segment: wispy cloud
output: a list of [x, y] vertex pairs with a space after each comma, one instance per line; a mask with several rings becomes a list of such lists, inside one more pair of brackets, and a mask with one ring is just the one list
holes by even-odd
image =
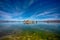
[[30, 0], [29, 6], [33, 4], [34, 2], [34, 0]]
[[59, 18], [57, 17], [60, 16], [60, 14], [58, 13], [53, 13], [55, 14], [45, 15], [47, 16], [51, 16], [55, 18]]
[[[35, 12], [34, 14], [27, 18], [28, 19], [35, 19], [35, 21], [37, 17], [41, 17], [45, 16], [46, 17], [47, 16], [48, 17], [47, 20], [48, 18], [53, 19], [58, 18], [56, 17], [60, 14], [56, 14], [55, 11], [57, 8], [54, 8], [52, 9], [39, 13], [39, 11]], [[46, 18], [41, 18], [44, 19]], [[53, 18], [50, 18], [51, 17]], [[40, 20], [41, 20], [41, 19], [40, 18]]]
[[13, 17], [11, 15], [6, 12], [2, 11], [0, 11], [0, 16], [6, 19], [11, 19]]
[[47, 11], [43, 11], [45, 12], [40, 13], [37, 15], [36, 16], [36, 17], [41, 16], [42, 16], [55, 12], [54, 10], [58, 8], [54, 8]]
[[31, 6], [34, 2], [34, 0], [27, 0], [29, 1], [25, 1], [23, 8], [25, 9]]
[[35, 12], [31, 17], [30, 15], [30, 18], [34, 17], [43, 16], [47, 14], [55, 12], [54, 11], [54, 9], [57, 9], [55, 8], [53, 9], [49, 9], [51, 10], [45, 11], [40, 13], [39, 11]]
[[[18, 20], [22, 19], [22, 14], [25, 12], [15, 13], [11, 13], [13, 14], [2, 11], [0, 11], [0, 16], [4, 18], [4, 20]], [[15, 17], [15, 18], [14, 19], [14, 17]]]
[[46, 18], [44, 19], [40, 19], [40, 21], [51, 20], [59, 20], [56, 18]]

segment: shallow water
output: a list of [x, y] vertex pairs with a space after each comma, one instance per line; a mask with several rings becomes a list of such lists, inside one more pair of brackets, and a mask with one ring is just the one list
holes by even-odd
[[13, 32], [13, 31], [17, 31], [17, 30], [21, 31], [25, 29], [29, 30], [30, 29], [34, 29], [47, 31], [55, 33], [60, 34], [60, 23], [49, 23], [43, 22], [39, 22], [32, 24], [25, 24], [22, 22], [6, 22], [4, 23], [0, 23], [0, 37], [7, 35]]

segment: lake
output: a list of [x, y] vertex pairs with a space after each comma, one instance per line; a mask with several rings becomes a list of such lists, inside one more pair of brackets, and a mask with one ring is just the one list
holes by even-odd
[[[15, 37], [15, 35], [19, 34], [20, 35], [19, 38], [15, 38], [16, 40], [20, 40], [21, 39], [21, 40], [59, 40], [60, 39], [60, 23], [47, 23], [47, 22], [38, 22], [33, 24], [24, 24], [24, 22], [4, 22], [4, 23], [0, 23], [0, 37], [1, 37], [1, 40], [10, 40], [11, 39], [11, 40], [14, 40], [14, 39], [12, 39], [13, 37], [9, 38], [11, 36], [13, 35]], [[34, 36], [35, 38], [34, 39], [32, 35], [35, 33], [36, 36]], [[32, 36], [30, 39], [29, 38], [27, 38], [27, 34], [28, 36]], [[22, 39], [20, 36], [24, 36]], [[39, 35], [41, 35], [40, 37]], [[7, 38], [6, 36], [8, 36]], [[24, 34], [26, 34], [24, 35]], [[37, 35], [38, 34], [38, 36]], [[38, 33], [37, 32], [38, 32]], [[31, 34], [31, 35], [30, 34]], [[54, 35], [54, 36], [53, 36]], [[39, 36], [39, 37], [38, 37]], [[43, 37], [42, 37], [43, 36]], [[25, 38], [25, 39], [24, 39]]]

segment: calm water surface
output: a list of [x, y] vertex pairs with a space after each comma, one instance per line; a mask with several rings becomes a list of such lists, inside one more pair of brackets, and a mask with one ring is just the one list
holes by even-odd
[[9, 23], [5, 22], [7, 23], [0, 23], [0, 30], [12, 30], [25, 29], [30, 28], [34, 29], [35, 28], [41, 30], [45, 30], [56, 31], [60, 31], [60, 23], [52, 23], [40, 22], [33, 24], [25, 24], [22, 22], [7, 22]]
[[[1, 32], [6, 32], [7, 30], [8, 32], [12, 32], [10, 30], [14, 31], [13, 30], [24, 30], [24, 29], [39, 29], [39, 30], [51, 31], [56, 33], [60, 33], [60, 23], [45, 23], [45, 22], [39, 22], [34, 24], [25, 24], [23, 22], [6, 22], [6, 23], [0, 23], [0, 34]], [[1, 35], [1, 34], [0, 35]]]

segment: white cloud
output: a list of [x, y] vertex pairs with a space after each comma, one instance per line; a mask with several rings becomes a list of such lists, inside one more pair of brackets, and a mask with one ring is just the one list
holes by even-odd
[[55, 12], [54, 10], [58, 8], [54, 8], [49, 10], [48, 10], [41, 13], [37, 15], [36, 16], [36, 17], [41, 16], [42, 16]]
[[[54, 12], [56, 11], [54, 10], [58, 8], [54, 8], [49, 10], [48, 10], [41, 13], [39, 13], [39, 11], [27, 18], [28, 19], [30, 19], [35, 20], [33, 19], [38, 20], [42, 20], [53, 19], [57, 19], [57, 15], [58, 15], [60, 14], [56, 14]], [[49, 18], [45, 19], [47, 18], [43, 19], [35, 19], [39, 16], [52, 16], [52, 18]], [[49, 14], [52, 13], [53, 13], [55, 14]], [[40, 14], [37, 14], [38, 13]]]
[[23, 15], [24, 11], [20, 12], [15, 12], [10, 15], [14, 16], [19, 16]]
[[53, 13], [55, 14], [45, 15], [47, 16], [51, 16], [55, 18], [59, 18], [57, 17], [60, 16], [60, 14], [58, 13]]
[[[0, 16], [4, 18], [3, 20], [19, 20], [23, 19], [21, 16], [24, 12], [16, 13], [12, 13], [12, 14], [2, 11], [0, 11]], [[17, 17], [16, 19], [12, 17]], [[18, 16], [20, 17], [18, 17], [17, 16]]]
[[0, 16], [6, 19], [11, 19], [12, 17], [9, 13], [2, 11], [0, 11]]
[[50, 20], [59, 20], [56, 18], [44, 18], [46, 19], [41, 19], [41, 21]]
[[53, 13], [55, 11], [45, 11], [41, 13], [36, 16], [43, 16], [49, 14], [49, 13]]

